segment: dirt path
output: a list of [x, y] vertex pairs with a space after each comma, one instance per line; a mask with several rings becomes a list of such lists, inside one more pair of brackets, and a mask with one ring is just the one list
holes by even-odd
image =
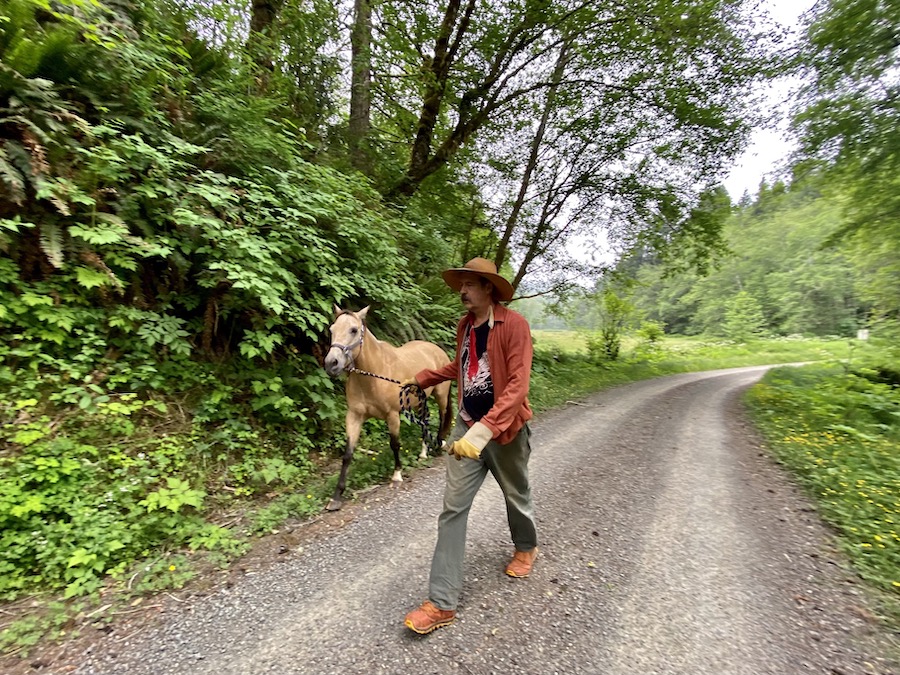
[[517, 581], [501, 574], [510, 551], [501, 494], [489, 478], [470, 516], [466, 585], [457, 623], [426, 637], [415, 636], [401, 625], [404, 614], [424, 599], [443, 486], [442, 464], [421, 472], [394, 494], [381, 487], [340, 517], [349, 522], [329, 534], [307, 537], [298, 531], [277, 563], [252, 569], [234, 583], [186, 601], [168, 604], [155, 622], [117, 627], [89, 647], [71, 647], [31, 672], [116, 675], [397, 674], [610, 674], [759, 675], [899, 673], [885, 658], [886, 644], [870, 619], [859, 587], [840, 567], [826, 532], [801, 496], [762, 453], [740, 414], [739, 393], [762, 375], [763, 368], [749, 368], [669, 377], [618, 388], [546, 415], [534, 423], [532, 473], [543, 554], [531, 578]]

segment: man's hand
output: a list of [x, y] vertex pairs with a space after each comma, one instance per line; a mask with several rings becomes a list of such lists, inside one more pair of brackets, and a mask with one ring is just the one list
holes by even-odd
[[413, 385], [417, 387], [421, 387], [415, 377], [410, 377], [405, 379], [400, 382], [400, 387], [402, 388], [408, 386]]
[[463, 438], [461, 438], [448, 446], [448, 453], [459, 460], [465, 457], [473, 459], [479, 459], [482, 452], [471, 443]]
[[492, 431], [485, 425], [480, 422], [476, 422], [466, 433], [463, 437], [452, 443], [448, 448], [448, 453], [452, 455], [458, 460], [464, 457], [475, 459], [479, 459], [484, 448], [492, 438]]

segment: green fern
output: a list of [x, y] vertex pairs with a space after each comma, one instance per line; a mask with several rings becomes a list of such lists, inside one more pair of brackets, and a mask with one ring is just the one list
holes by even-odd
[[40, 245], [43, 252], [53, 267], [57, 269], [61, 269], [64, 263], [63, 254], [63, 232], [61, 227], [57, 223], [49, 222], [40, 223]]
[[25, 182], [22, 174], [11, 162], [6, 146], [9, 141], [0, 143], [0, 184], [5, 190], [10, 201], [19, 206], [23, 205], [25, 198]]

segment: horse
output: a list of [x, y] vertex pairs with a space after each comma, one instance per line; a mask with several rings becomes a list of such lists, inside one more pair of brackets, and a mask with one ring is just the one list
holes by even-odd
[[[335, 320], [330, 329], [332, 342], [324, 360], [324, 368], [331, 377], [337, 377], [346, 372], [348, 376], [345, 387], [347, 410], [345, 422], [347, 441], [338, 482], [332, 498], [326, 509], [333, 512], [341, 508], [348, 470], [363, 424], [367, 419], [374, 418], [386, 421], [395, 462], [395, 470], [392, 477], [392, 487], [398, 487], [402, 482], [400, 459], [400, 382], [411, 377], [424, 368], [438, 369], [451, 361], [440, 346], [424, 341], [410, 341], [398, 347], [377, 339], [365, 323], [369, 307], [365, 307], [357, 312], [342, 309], [334, 305]], [[433, 395], [437, 402], [440, 416], [436, 445], [440, 446], [450, 429], [452, 423], [449, 380], [425, 390], [425, 396]], [[420, 458], [426, 458], [427, 448], [423, 441]], [[381, 378], [390, 378], [393, 382]]]

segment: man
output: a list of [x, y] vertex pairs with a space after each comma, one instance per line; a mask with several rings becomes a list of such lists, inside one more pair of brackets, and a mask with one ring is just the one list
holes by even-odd
[[459, 413], [449, 442], [443, 510], [438, 520], [438, 537], [431, 568], [428, 600], [406, 616], [405, 625], [417, 633], [425, 634], [454, 622], [463, 580], [463, 568], [468, 514], [475, 496], [489, 470], [497, 481], [506, 501], [508, 521], [515, 552], [504, 572], [513, 577], [526, 577], [530, 572], [538, 551], [528, 470], [530, 429], [527, 422], [533, 416], [527, 400], [533, 352], [529, 325], [524, 317], [499, 303], [512, 299], [513, 288], [492, 262], [483, 258], [474, 258], [462, 267], [447, 270], [441, 274], [447, 285], [459, 292], [461, 301], [468, 311], [458, 324], [456, 357], [451, 364], [436, 370], [423, 370], [403, 384], [416, 384], [425, 389], [447, 380], [458, 380]]

